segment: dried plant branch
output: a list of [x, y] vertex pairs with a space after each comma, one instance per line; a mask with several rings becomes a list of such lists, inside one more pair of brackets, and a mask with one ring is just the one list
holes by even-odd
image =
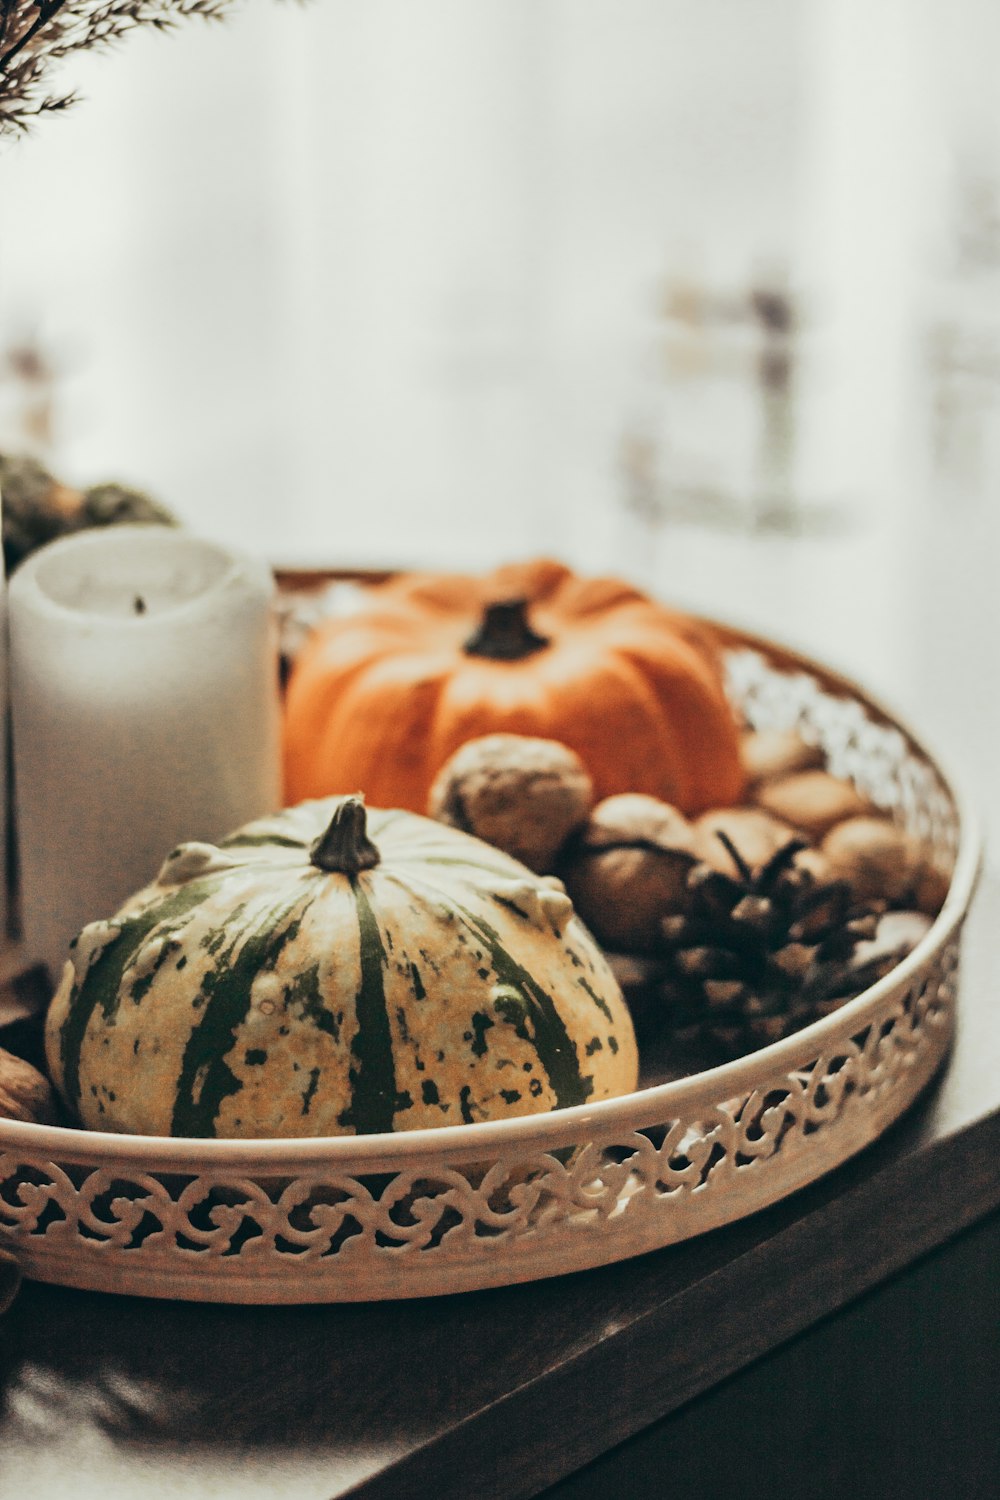
[[224, 14], [233, 0], [0, 0], [0, 135], [21, 133], [40, 115], [62, 110], [76, 101], [75, 93], [49, 93], [48, 76], [52, 66], [74, 51], [107, 48], [138, 27], [148, 26], [166, 32], [188, 17], [217, 20]]

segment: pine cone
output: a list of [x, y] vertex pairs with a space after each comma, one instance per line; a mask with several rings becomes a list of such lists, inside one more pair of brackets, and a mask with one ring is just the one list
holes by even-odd
[[894, 967], [902, 952], [855, 953], [858, 945], [874, 938], [882, 904], [857, 902], [846, 881], [818, 877], [810, 866], [796, 857], [809, 846], [800, 838], [791, 839], [763, 864], [751, 868], [727, 835], [717, 832], [738, 871], [735, 878], [702, 861], [688, 874], [689, 910], [663, 919], [667, 973], [661, 992], [666, 1020], [679, 1040], [708, 1039], [730, 1058], [776, 1041], [845, 1003]]

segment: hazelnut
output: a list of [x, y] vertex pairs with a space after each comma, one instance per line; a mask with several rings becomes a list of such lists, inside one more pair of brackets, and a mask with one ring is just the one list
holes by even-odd
[[836, 824], [848, 818], [873, 812], [871, 804], [848, 780], [836, 777], [821, 769], [797, 773], [764, 783], [755, 790], [754, 799], [757, 805], [801, 832], [810, 839], [818, 841]]
[[766, 729], [745, 732], [741, 738], [740, 751], [749, 786], [808, 770], [823, 768], [825, 754], [820, 746], [808, 742], [795, 730]]
[[58, 1114], [54, 1093], [47, 1079], [33, 1066], [14, 1054], [0, 1047], [0, 1117], [30, 1123], [51, 1124], [56, 1122]]
[[800, 836], [794, 828], [759, 808], [724, 808], [707, 811], [696, 820], [694, 826], [699, 855], [704, 862], [732, 878], [740, 874], [732, 857], [718, 833], [723, 833], [732, 843], [748, 866], [754, 868], [765, 864], [779, 849]]
[[508, 853], [538, 873], [550, 873], [568, 836], [585, 822], [593, 801], [592, 780], [578, 755], [558, 741], [501, 733], [468, 740], [449, 758], [438, 774], [429, 793], [428, 815], [478, 837]]
[[924, 862], [917, 873], [913, 890], [914, 904], [921, 913], [934, 917], [939, 913], [946, 899], [950, 886], [949, 877], [931, 862]]
[[822, 842], [821, 849], [836, 876], [847, 881], [858, 898], [864, 900], [884, 900], [889, 906], [912, 900], [922, 912], [937, 912], [947, 891], [947, 879], [925, 861], [922, 844], [886, 817], [860, 816], [848, 819], [832, 828]]
[[687, 896], [687, 876], [700, 857], [694, 828], [675, 807], [646, 794], [626, 793], [612, 796], [599, 803], [578, 838], [573, 841], [562, 874], [577, 911], [599, 941], [610, 949], [628, 952], [649, 952], [660, 946], [662, 917], [685, 908]]
[[13, 1302], [21, 1285], [22, 1275], [17, 1260], [9, 1251], [0, 1250], [0, 1314], [6, 1312]]
[[932, 925], [929, 916], [913, 911], [893, 911], [885, 913], [880, 917], [873, 937], [857, 944], [851, 959], [851, 967], [855, 969], [866, 968], [874, 962], [893, 960], [897, 963], [917, 946]]

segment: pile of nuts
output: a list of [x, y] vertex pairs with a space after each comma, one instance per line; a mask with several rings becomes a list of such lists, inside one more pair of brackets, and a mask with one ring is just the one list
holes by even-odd
[[873, 901], [934, 917], [944, 901], [949, 879], [928, 857], [924, 846], [868, 801], [852, 784], [826, 770], [822, 750], [793, 731], [746, 731], [741, 742], [748, 790], [740, 806], [708, 810], [691, 820], [673, 806], [641, 793], [621, 793], [593, 805], [591, 778], [577, 755], [559, 742], [498, 733], [465, 743], [441, 770], [430, 795], [429, 814], [486, 840], [540, 872], [563, 878], [579, 914], [605, 948], [616, 953], [639, 954], [656, 951], [664, 918], [685, 908], [688, 871], [700, 862], [734, 875], [733, 860], [718, 832], [723, 832], [750, 866], [760, 866], [792, 838], [806, 842], [799, 861], [809, 865], [818, 881], [844, 880], [859, 901]]

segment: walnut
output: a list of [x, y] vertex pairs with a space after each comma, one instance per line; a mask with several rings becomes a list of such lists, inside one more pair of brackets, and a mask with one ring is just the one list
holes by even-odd
[[660, 945], [662, 917], [683, 909], [687, 898], [686, 876], [700, 856], [694, 826], [674, 807], [646, 794], [630, 793], [611, 796], [598, 804], [580, 835], [573, 841], [562, 874], [578, 912], [600, 942], [612, 950], [631, 952], [653, 951]]
[[801, 832], [808, 838], [818, 842], [836, 824], [848, 818], [872, 813], [872, 806], [850, 781], [836, 777], [825, 771], [812, 769], [764, 783], [754, 790], [753, 797], [757, 805]]
[[820, 769], [824, 764], [824, 753], [820, 746], [808, 742], [795, 730], [769, 729], [745, 732], [741, 738], [740, 751], [749, 786], [809, 770]]
[[467, 741], [442, 767], [429, 793], [428, 815], [478, 837], [508, 853], [538, 873], [551, 873], [567, 837], [585, 822], [593, 802], [593, 782], [578, 755], [558, 741], [499, 733]]
[[58, 1109], [53, 1091], [47, 1079], [33, 1066], [9, 1051], [0, 1048], [0, 1117], [29, 1123], [52, 1124], [58, 1120]]

